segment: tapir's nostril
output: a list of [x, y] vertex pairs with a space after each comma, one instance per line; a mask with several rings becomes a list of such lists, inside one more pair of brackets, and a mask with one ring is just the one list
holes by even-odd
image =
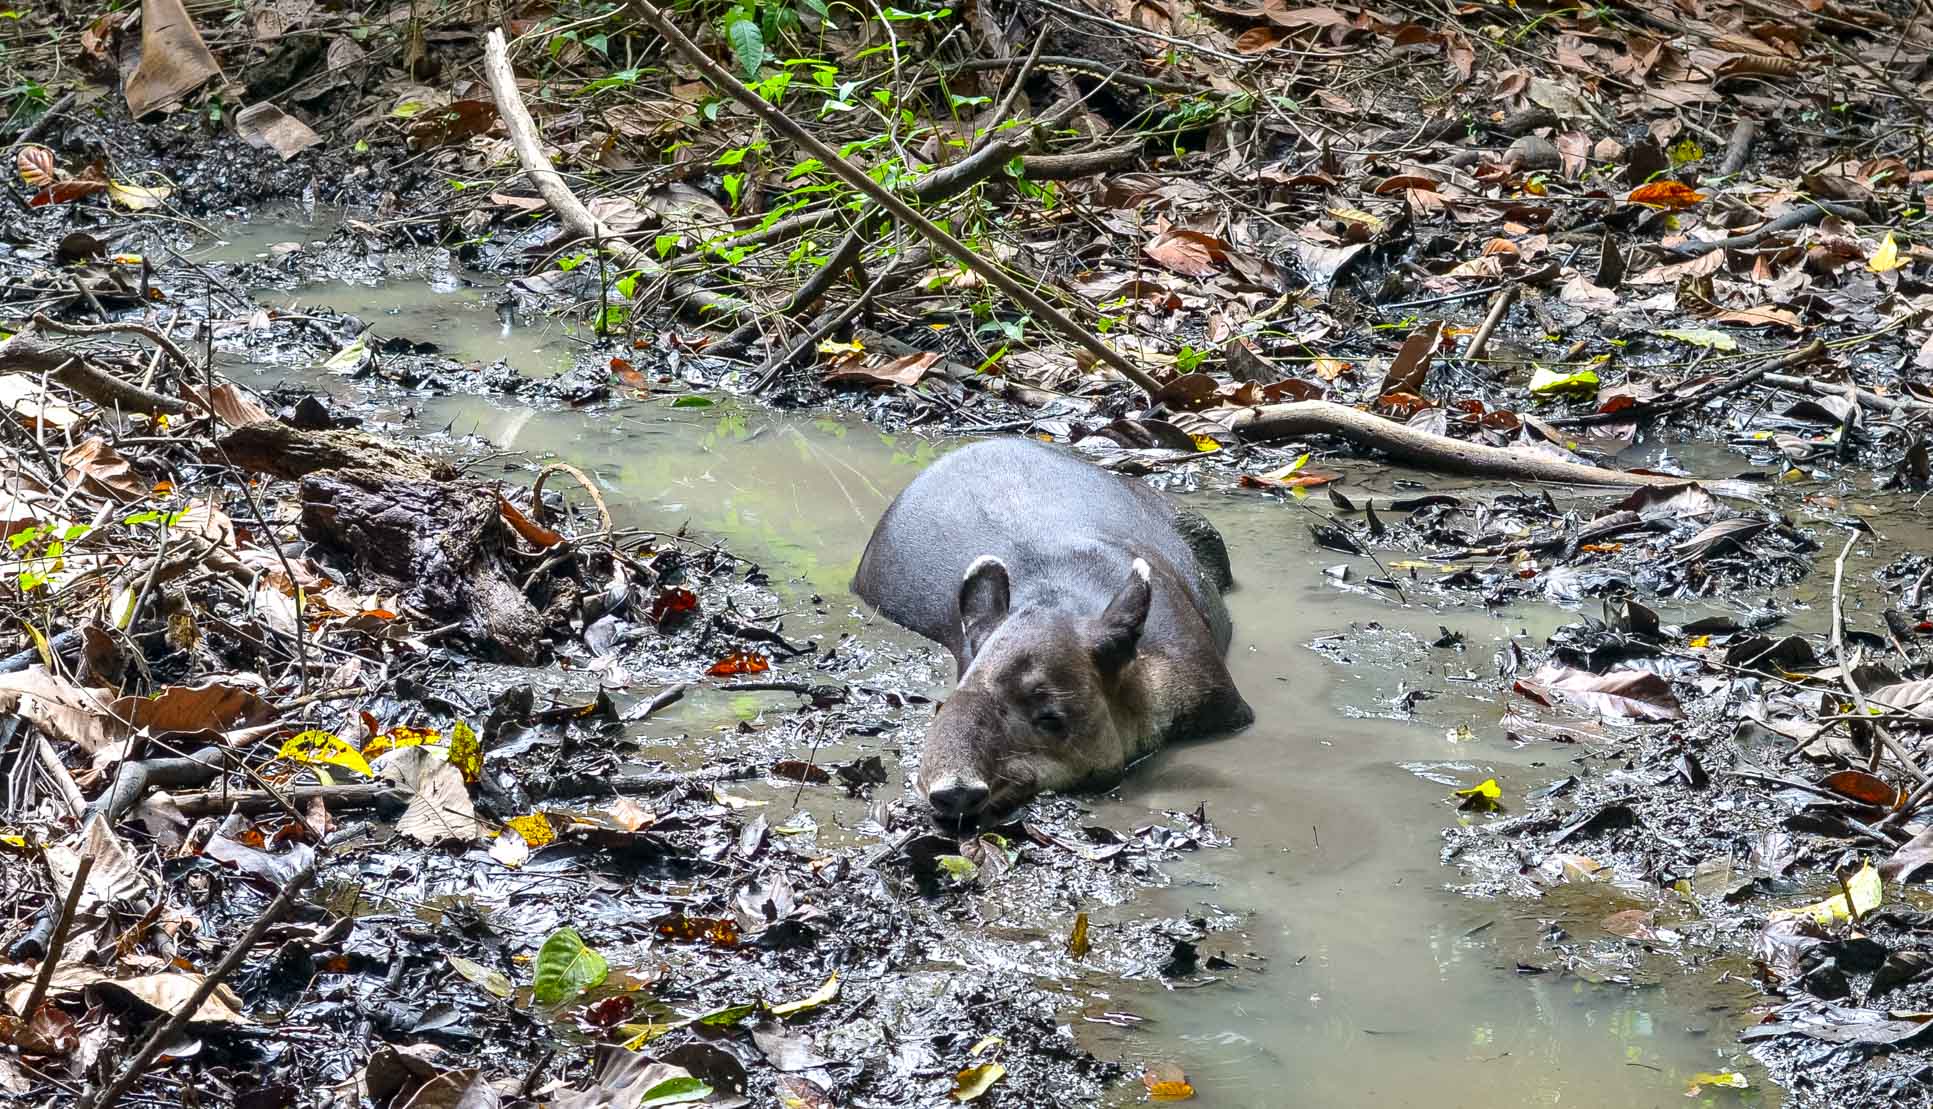
[[950, 777], [936, 784], [928, 793], [928, 799], [939, 816], [955, 822], [978, 815], [987, 805], [991, 790], [983, 780]]

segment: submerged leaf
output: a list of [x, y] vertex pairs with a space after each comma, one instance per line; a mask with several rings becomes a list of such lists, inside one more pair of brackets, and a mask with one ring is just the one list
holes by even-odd
[[1883, 884], [1880, 873], [1869, 863], [1863, 865], [1858, 873], [1847, 879], [1845, 885], [1852, 899], [1849, 913], [1846, 892], [1842, 892], [1817, 903], [1795, 909], [1776, 910], [1769, 915], [1772, 920], [1809, 917], [1824, 926], [1859, 919], [1880, 906], [1883, 901]]
[[1193, 1099], [1196, 1093], [1180, 1066], [1172, 1063], [1157, 1063], [1149, 1067], [1142, 1075], [1142, 1081], [1147, 1090], [1149, 1101], [1164, 1102], [1181, 1101]]

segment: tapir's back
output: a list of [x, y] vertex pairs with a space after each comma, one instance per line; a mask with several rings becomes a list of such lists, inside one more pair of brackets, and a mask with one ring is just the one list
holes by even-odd
[[[872, 536], [854, 580], [854, 591], [893, 621], [950, 646], [958, 626], [957, 595], [966, 568], [981, 555], [995, 555], [1008, 565], [1017, 582], [1078, 572], [1097, 550], [1119, 552], [1122, 562], [1136, 556], [1165, 561], [1185, 585], [1196, 608], [1214, 624], [1226, 626], [1219, 595], [1205, 583], [1190, 542], [1176, 530], [1174, 505], [1154, 490], [1032, 440], [986, 440], [951, 452], [918, 476], [891, 504]], [[1117, 572], [1107, 578], [1107, 589], [1119, 586]]]

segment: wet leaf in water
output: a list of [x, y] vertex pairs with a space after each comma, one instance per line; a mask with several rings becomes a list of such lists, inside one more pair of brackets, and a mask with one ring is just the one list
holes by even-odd
[[773, 776], [792, 781], [813, 784], [827, 784], [832, 780], [830, 772], [822, 767], [804, 760], [786, 759], [774, 763], [771, 770]]
[[1502, 792], [1497, 779], [1491, 778], [1474, 787], [1456, 790], [1454, 796], [1461, 799], [1458, 808], [1463, 811], [1501, 811], [1502, 807], [1500, 800]]
[[1689, 1081], [1686, 1093], [1686, 1097], [1698, 1097], [1708, 1088], [1716, 1087], [1745, 1089], [1750, 1087], [1750, 1081], [1742, 1074], [1728, 1071], [1724, 1072], [1694, 1074]]
[[463, 977], [496, 997], [508, 999], [515, 990], [508, 976], [473, 961], [452, 954], [446, 956], [447, 961]]
[[820, 1007], [836, 998], [839, 992], [839, 979], [836, 972], [816, 991], [804, 998], [774, 1006], [770, 1010], [773, 1015], [781, 1018]]
[[286, 741], [278, 752], [278, 758], [314, 765], [330, 765], [353, 771], [365, 777], [374, 777], [373, 772], [363, 754], [332, 733], [317, 729], [312, 729], [300, 733]]
[[776, 1083], [781, 1109], [832, 1109], [833, 1104], [820, 1088], [804, 1077], [793, 1075], [779, 1075]]
[[691, 591], [677, 587], [660, 588], [649, 607], [647, 616], [652, 622], [661, 626], [671, 617], [689, 613], [696, 610], [698, 606], [698, 599]]
[[1142, 1081], [1147, 1090], [1149, 1101], [1167, 1102], [1189, 1100], [1195, 1097], [1195, 1091], [1179, 1065], [1171, 1063], [1158, 1063], [1150, 1066], [1142, 1075]]
[[1084, 958], [1091, 948], [1088, 937], [1089, 920], [1087, 912], [1078, 912], [1070, 932], [1066, 945], [1066, 950], [1071, 957], [1077, 959]]
[[551, 935], [540, 949], [536, 962], [533, 986], [533, 999], [540, 1004], [555, 1005], [569, 1000], [603, 982], [608, 973], [608, 964], [602, 955], [586, 945], [575, 929], [565, 928]]
[[770, 661], [763, 653], [748, 651], [737, 651], [724, 656], [707, 669], [707, 675], [713, 677], [729, 677], [745, 674], [760, 674], [770, 670]]
[[1531, 679], [1517, 681], [1516, 690], [1550, 704], [1550, 699], [1539, 694], [1553, 693], [1559, 698], [1607, 716], [1645, 720], [1674, 720], [1683, 718], [1683, 711], [1667, 680], [1656, 674], [1644, 671], [1622, 671], [1600, 675], [1552, 663], [1546, 665]]
[[1842, 892], [1819, 902], [1801, 908], [1777, 910], [1768, 915], [1773, 920], [1808, 917], [1822, 925], [1831, 925], [1861, 918], [1883, 904], [1883, 883], [1880, 873], [1870, 863], [1865, 865], [1844, 883], [1852, 898], [1851, 909], [1849, 913], [1846, 892]]
[[586, 1007], [582, 1015], [585, 1023], [602, 1028], [612, 1028], [624, 1023], [631, 1017], [636, 1007], [636, 999], [627, 993], [604, 998]]
[[960, 1102], [972, 1101], [982, 1096], [1006, 1074], [1006, 1067], [996, 1061], [979, 1064], [965, 1068], [956, 1073], [954, 1085], [949, 1095], [954, 1100]]

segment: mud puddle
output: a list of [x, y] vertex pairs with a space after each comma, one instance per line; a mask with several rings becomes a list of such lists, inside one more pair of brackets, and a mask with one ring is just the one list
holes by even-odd
[[[1699, 970], [1650, 978], [1525, 973], [1519, 962], [1551, 927], [1578, 929], [1622, 907], [1615, 890], [1573, 891], [1539, 902], [1477, 900], [1451, 893], [1457, 872], [1438, 863], [1442, 828], [1458, 820], [1448, 790], [1493, 777], [1524, 784], [1563, 777], [1576, 750], [1506, 742], [1496, 699], [1485, 685], [1496, 648], [1512, 636], [1542, 637], [1576, 615], [1553, 606], [1445, 609], [1397, 605], [1373, 588], [1323, 575], [1339, 556], [1314, 546], [1303, 511], [1250, 492], [1211, 489], [1181, 492], [1225, 531], [1237, 567], [1235, 672], [1260, 721], [1244, 735], [1172, 749], [1145, 763], [1113, 794], [1087, 799], [1093, 823], [1125, 831], [1201, 806], [1234, 846], [1191, 853], [1165, 867], [1168, 886], [1115, 904], [1079, 904], [1047, 894], [985, 900], [975, 926], [1054, 952], [1076, 910], [1090, 912], [1097, 949], [1117, 926], [1157, 917], [1213, 921], [1199, 956], [1229, 971], [1191, 989], [1093, 974], [1063, 980], [1074, 1035], [1105, 1058], [1182, 1064], [1206, 1105], [1302, 1105], [1678, 1105], [1693, 1073], [1756, 1069], [1732, 1035], [1755, 996], [1745, 967], [1714, 960]], [[734, 552], [757, 561], [788, 604], [787, 637], [863, 643], [878, 655], [877, 674], [920, 693], [943, 694], [950, 667], [930, 646], [865, 614], [845, 587], [873, 521], [896, 492], [951, 442], [891, 434], [845, 419], [771, 413], [724, 398], [698, 409], [641, 401], [589, 414], [462, 396], [418, 399], [385, 415], [480, 440], [503, 455], [473, 473], [525, 483], [535, 462], [566, 461], [594, 476], [620, 526], [725, 538]], [[634, 730], [638, 756], [695, 766], [748, 742], [786, 742], [782, 734], [739, 738], [798, 701], [789, 693], [698, 690]], [[395, 304], [444, 328], [453, 347], [490, 342], [500, 327], [473, 290], [450, 296], [401, 282], [383, 287], [298, 292], [388, 325], [371, 306]], [[775, 825], [798, 805], [826, 845], [866, 840], [861, 802], [751, 782], [741, 792], [773, 804]], [[831, 742], [820, 757], [883, 756], [893, 783], [905, 782], [900, 745], [917, 741], [917, 713], [893, 730]], [[1389, 494], [1395, 474], [1358, 466], [1344, 492]], [[976, 956], [999, 957], [969, 936], [935, 963], [970, 971]], [[638, 697], [688, 674], [626, 674]], [[319, 385], [282, 367], [262, 367], [263, 380]], [[1465, 637], [1461, 649], [1434, 647], [1446, 628]], [[1131, 1083], [1114, 1100], [1135, 1103], [1144, 1095]], [[1758, 1089], [1746, 1097], [1776, 1105], [1777, 1092]]]

